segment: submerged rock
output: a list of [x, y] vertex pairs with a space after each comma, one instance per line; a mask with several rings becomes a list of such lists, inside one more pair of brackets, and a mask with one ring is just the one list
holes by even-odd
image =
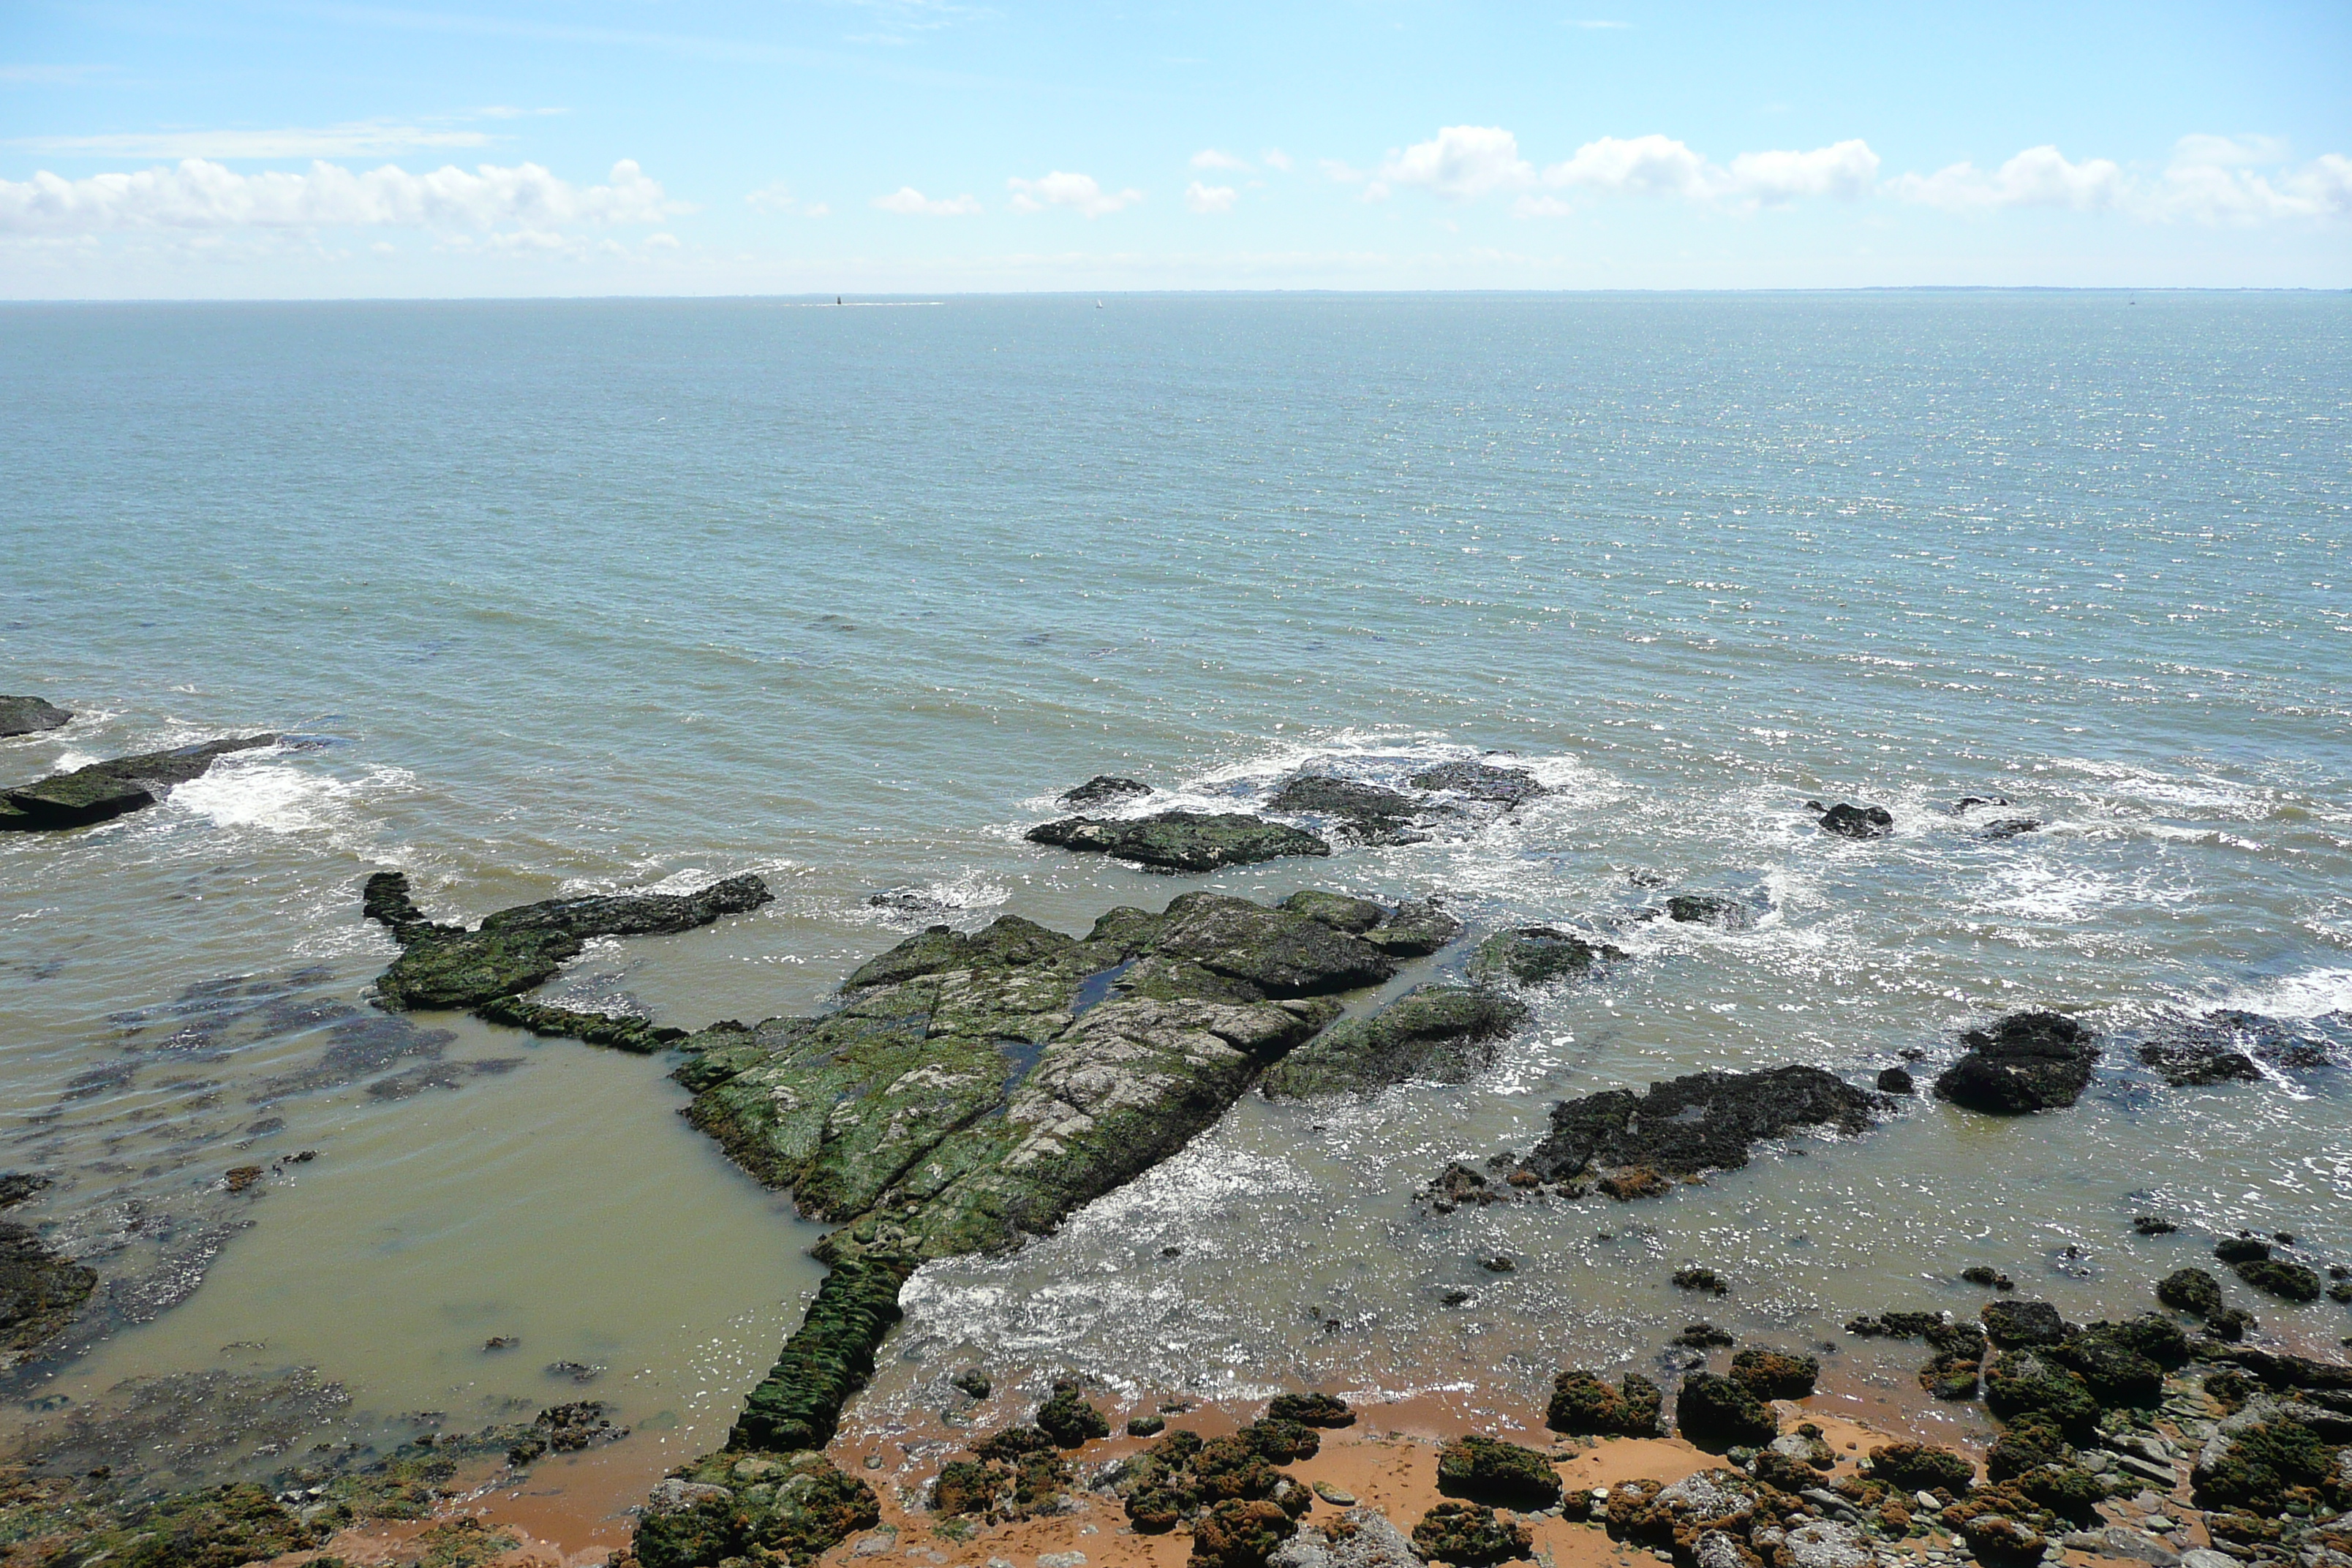
[[61, 728], [67, 724], [74, 715], [38, 697], [0, 695], [0, 739]]
[[1610, 944], [1593, 942], [1551, 927], [1527, 927], [1496, 933], [1479, 943], [1469, 966], [1469, 979], [1480, 985], [1535, 985], [1587, 975], [1600, 960], [1622, 960], [1626, 953]]
[[1934, 1095], [1955, 1104], [1990, 1114], [2013, 1115], [2072, 1106], [2089, 1083], [2100, 1052], [2092, 1031], [2073, 1018], [2045, 1009], [2009, 1014], [1987, 1029], [1971, 1029], [1961, 1036], [1969, 1051], [1936, 1079]]
[[1412, 775], [1407, 783], [1418, 789], [1463, 795], [1475, 801], [1499, 804], [1512, 810], [1528, 801], [1549, 793], [1529, 772], [1476, 762], [1456, 762], [1437, 766]]
[[1156, 869], [1194, 873], [1293, 856], [1327, 857], [1331, 846], [1315, 834], [1245, 814], [1212, 814], [1173, 811], [1135, 819], [1073, 817], [1038, 825], [1024, 835], [1028, 841], [1086, 852], [1100, 853]]
[[1341, 1428], [1353, 1425], [1358, 1417], [1346, 1402], [1335, 1396], [1319, 1393], [1277, 1394], [1270, 1403], [1266, 1415], [1269, 1420], [1293, 1422], [1311, 1427]]
[[2212, 1273], [2189, 1266], [2166, 1277], [2156, 1288], [2156, 1294], [2160, 1303], [2193, 1317], [2203, 1319], [2220, 1312], [2226, 1305], [2218, 1282]]
[[1058, 796], [1060, 805], [1075, 808], [1098, 805], [1106, 802], [1146, 796], [1154, 793], [1151, 787], [1135, 780], [1110, 775], [1097, 775]]
[[0, 1219], [0, 1366], [12, 1365], [66, 1328], [89, 1300], [97, 1284], [96, 1272], [52, 1249], [32, 1227], [15, 1221]]
[[1458, 1082], [1495, 1064], [1494, 1044], [1523, 1027], [1531, 1015], [1528, 1007], [1514, 998], [1480, 987], [1431, 984], [1406, 994], [1372, 1016], [1343, 1020], [1267, 1071], [1259, 1087], [1271, 1098], [1293, 1098], [1350, 1090], [1369, 1090], [1415, 1079]]
[[1846, 802], [1826, 808], [1819, 819], [1819, 826], [1825, 832], [1852, 839], [1873, 839], [1891, 835], [1895, 826], [1891, 812], [1881, 806], [1861, 806]]
[[1807, 1128], [1828, 1126], [1850, 1135], [1862, 1133], [1890, 1102], [1816, 1068], [1792, 1065], [1752, 1073], [1703, 1072], [1651, 1085], [1646, 1095], [1619, 1089], [1561, 1102], [1551, 1111], [1550, 1130], [1526, 1161], [1526, 1168], [1544, 1182], [1564, 1181], [1591, 1170], [1642, 1169], [1670, 1177], [1745, 1166], [1753, 1144]]
[[219, 756], [276, 744], [277, 735], [263, 734], [213, 742], [98, 763], [0, 793], [0, 830], [36, 831], [62, 830], [102, 822], [153, 805], [174, 786], [202, 776]]
[[1424, 956], [1435, 952], [1459, 937], [1465, 928], [1463, 922], [1444, 910], [1435, 898], [1400, 904], [1375, 927], [1361, 933], [1363, 939], [1393, 957]]
[[1754, 912], [1746, 902], [1729, 895], [1700, 893], [1671, 896], [1664, 904], [1668, 918], [1677, 922], [1705, 924], [1727, 931], [1747, 931], [1754, 926]]
[[[391, 1010], [470, 1009], [532, 989], [551, 978], [594, 937], [682, 932], [767, 904], [773, 897], [760, 878], [748, 874], [724, 879], [693, 894], [602, 895], [555, 900], [502, 910], [485, 918], [477, 930], [430, 922], [415, 908], [404, 872], [378, 872], [370, 878], [362, 894], [363, 913], [388, 928], [404, 951], [376, 981], [378, 1005]], [[541, 1009], [541, 1021], [552, 1023], [556, 1009]]]
[[2244, 1054], [2212, 1042], [2184, 1040], [2144, 1043], [2138, 1051], [2143, 1063], [2154, 1068], [2170, 1087], [2194, 1087], [2230, 1081], [2261, 1081], [2264, 1075], [2255, 1062]]

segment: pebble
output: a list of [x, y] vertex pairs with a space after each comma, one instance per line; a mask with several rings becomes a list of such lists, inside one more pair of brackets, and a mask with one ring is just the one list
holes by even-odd
[[1353, 1507], [1358, 1500], [1354, 1494], [1325, 1481], [1318, 1481], [1313, 1484], [1313, 1491], [1325, 1501], [1339, 1507]]
[[1085, 1568], [1087, 1559], [1084, 1552], [1073, 1551], [1041, 1554], [1037, 1559], [1037, 1568]]

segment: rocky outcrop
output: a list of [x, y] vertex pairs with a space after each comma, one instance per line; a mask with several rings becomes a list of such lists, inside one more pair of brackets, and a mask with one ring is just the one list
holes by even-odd
[[532, 989], [551, 978], [594, 937], [677, 933], [772, 902], [772, 895], [759, 878], [748, 874], [726, 879], [690, 895], [604, 895], [555, 900], [499, 910], [472, 930], [428, 921], [414, 905], [404, 872], [379, 872], [370, 878], [362, 895], [363, 914], [387, 927], [404, 951], [376, 981], [378, 1005], [389, 1010], [473, 1008]]
[[1076, 816], [1038, 825], [1024, 835], [1029, 842], [1105, 855], [1155, 869], [1192, 874], [1292, 856], [1326, 857], [1331, 853], [1329, 843], [1310, 832], [1245, 814], [1215, 814], [1173, 811], [1135, 819], [1113, 819]]
[[761, 1181], [791, 1190], [803, 1213], [841, 1226], [816, 1250], [835, 1268], [771, 1375], [753, 1394], [731, 1440], [736, 1447], [780, 1449], [822, 1445], [895, 1319], [898, 1285], [924, 1259], [1011, 1248], [1173, 1153], [1221, 1115], [1269, 1068], [1339, 1014], [1332, 994], [1376, 984], [1394, 973], [1393, 960], [1349, 928], [1380, 931], [1397, 912], [1332, 895], [1294, 899], [1283, 909], [1198, 892], [1175, 899], [1160, 913], [1116, 908], [1079, 939], [1010, 915], [969, 936], [941, 925], [914, 935], [852, 973], [838, 1009], [822, 1016], [713, 1026], [683, 1043], [693, 1057], [675, 1075], [697, 1095], [687, 1114]]
[[1846, 802], [1828, 807], [1820, 816], [1818, 825], [1822, 831], [1850, 839], [1864, 840], [1887, 837], [1894, 831], [1894, 818], [1886, 808], [1874, 805], [1864, 806]]
[[70, 712], [38, 697], [0, 695], [0, 739], [62, 728], [74, 717]]
[[1477, 984], [1490, 986], [1543, 984], [1589, 975], [1600, 961], [1624, 959], [1625, 952], [1605, 942], [1594, 942], [1550, 927], [1527, 927], [1498, 932], [1480, 942], [1469, 964], [1469, 977]]
[[2153, 1068], [2171, 1088], [2192, 1087], [2231, 1081], [2261, 1081], [2264, 1074], [2251, 1058], [2219, 1042], [2201, 1038], [2144, 1042], [2138, 1051], [2144, 1064]]
[[1683, 1437], [1700, 1447], [1717, 1450], [1735, 1447], [1760, 1447], [1771, 1443], [1779, 1434], [1778, 1419], [1769, 1405], [1741, 1383], [1706, 1372], [1695, 1372], [1686, 1376], [1677, 1395], [1675, 1410], [1676, 1429]]
[[1498, 1516], [1492, 1508], [1477, 1503], [1448, 1501], [1436, 1504], [1416, 1523], [1412, 1533], [1412, 1545], [1426, 1560], [1469, 1568], [1480, 1568], [1528, 1556], [1532, 1542], [1532, 1533], [1523, 1525]]
[[1852, 1086], [1819, 1068], [1794, 1065], [1751, 1073], [1705, 1072], [1653, 1084], [1645, 1095], [1617, 1089], [1559, 1103], [1551, 1112], [1549, 1131], [1527, 1159], [1524, 1168], [1543, 1182], [1563, 1182], [1589, 1173], [1643, 1171], [1668, 1177], [1745, 1166], [1753, 1144], [1808, 1128], [1827, 1127], [1857, 1135], [1892, 1101]]
[[1751, 930], [1755, 922], [1754, 910], [1744, 901], [1729, 895], [1708, 893], [1671, 895], [1664, 903], [1667, 918], [1676, 922], [1700, 924], [1734, 931]]
[[2014, 1115], [2072, 1106], [2089, 1083], [2100, 1052], [2092, 1031], [2073, 1018], [2043, 1009], [2010, 1014], [1988, 1028], [1968, 1030], [1960, 1037], [1969, 1051], [1936, 1079], [1934, 1094], [1952, 1103], [1990, 1114]]
[[97, 1284], [97, 1273], [52, 1249], [31, 1226], [11, 1220], [0, 1220], [0, 1366], [12, 1365], [66, 1328], [89, 1300]]
[[276, 744], [278, 736], [266, 734], [213, 742], [99, 763], [0, 793], [0, 831], [55, 831], [92, 825], [155, 805], [174, 786], [202, 776], [220, 756]]
[[1271, 1068], [1260, 1087], [1271, 1098], [1300, 1098], [1318, 1094], [1375, 1089], [1411, 1079], [1458, 1082], [1494, 1065], [1494, 1044], [1523, 1027], [1531, 1013], [1517, 999], [1480, 987], [1431, 984], [1407, 994], [1372, 1016], [1341, 1021]]
[[1139, 798], [1154, 793], [1151, 787], [1135, 780], [1111, 775], [1097, 775], [1058, 796], [1058, 803], [1070, 808], [1080, 808], [1124, 799]]
[[1444, 1446], [1437, 1463], [1437, 1488], [1444, 1496], [1524, 1511], [1537, 1511], [1559, 1504], [1563, 1488], [1549, 1454], [1476, 1435], [1467, 1435]]
[[656, 1485], [644, 1504], [633, 1547], [641, 1568], [704, 1568], [730, 1558], [807, 1564], [853, 1534], [880, 1522], [879, 1507], [866, 1483], [839, 1472], [821, 1452], [773, 1455], [723, 1453], [702, 1459]]
[[1423, 803], [1402, 794], [1360, 782], [1324, 775], [1305, 775], [1289, 781], [1265, 804], [1264, 810], [1283, 815], [1314, 815], [1334, 818], [1351, 837], [1370, 845], [1402, 845], [1425, 841], [1427, 835], [1416, 830], [1417, 818], [1448, 811], [1444, 805]]
[[1655, 1384], [1637, 1373], [1626, 1373], [1618, 1388], [1612, 1388], [1592, 1371], [1571, 1368], [1557, 1375], [1547, 1412], [1546, 1425], [1550, 1430], [1579, 1436], [1618, 1436], [1645, 1437], [1656, 1436], [1664, 1394]]
[[1412, 775], [1407, 782], [1415, 789], [1455, 794], [1472, 801], [1499, 805], [1510, 810], [1549, 793], [1528, 771], [1475, 762], [1456, 762], [1433, 767]]

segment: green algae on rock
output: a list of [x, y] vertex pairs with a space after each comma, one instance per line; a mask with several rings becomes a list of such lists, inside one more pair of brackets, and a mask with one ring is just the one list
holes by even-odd
[[[430, 921], [415, 906], [404, 872], [379, 872], [370, 877], [362, 893], [363, 916], [386, 926], [404, 951], [376, 981], [379, 1005], [390, 1010], [477, 1008], [525, 993], [551, 978], [594, 937], [670, 933], [692, 930], [768, 903], [773, 896], [759, 878], [749, 873], [722, 880], [692, 894], [600, 895], [555, 900], [503, 910], [485, 918], [476, 930]], [[564, 1010], [541, 1008], [535, 1016], [542, 1026], [565, 1022]], [[569, 1014], [569, 1020], [602, 1019], [600, 1015]], [[540, 1032], [574, 1034], [576, 1029], [548, 1026]]]
[[1344, 1019], [1268, 1070], [1259, 1087], [1270, 1098], [1295, 1098], [1351, 1090], [1369, 1090], [1415, 1079], [1458, 1081], [1494, 1063], [1493, 1043], [1522, 1027], [1532, 1014], [1524, 1002], [1483, 987], [1439, 984], [1411, 991], [1370, 1017]]
[[72, 713], [38, 697], [22, 695], [0, 695], [0, 739], [61, 728], [71, 721]]
[[1450, 1442], [1440, 1452], [1437, 1468], [1437, 1488], [1444, 1496], [1535, 1512], [1559, 1503], [1563, 1489], [1549, 1455], [1533, 1449], [1473, 1434]]
[[1537, 985], [1590, 974], [1598, 961], [1625, 958], [1624, 952], [1604, 942], [1593, 942], [1550, 927], [1528, 927], [1496, 933], [1480, 942], [1468, 966], [1471, 980], [1482, 985]]
[[277, 744], [275, 733], [212, 742], [101, 762], [0, 793], [0, 830], [54, 831], [91, 825], [152, 805], [174, 786], [202, 776], [219, 756]]
[[98, 1280], [95, 1271], [55, 1251], [32, 1227], [13, 1220], [0, 1220], [0, 1367], [11, 1366], [66, 1328], [89, 1300]]
[[1568, 1369], [1556, 1376], [1545, 1422], [1549, 1430], [1574, 1435], [1648, 1437], [1657, 1436], [1663, 1394], [1656, 1384], [1636, 1373], [1625, 1373], [1619, 1388], [1612, 1389], [1590, 1369]]
[[1202, 872], [1291, 856], [1328, 857], [1331, 846], [1313, 833], [1245, 814], [1212, 814], [1173, 811], [1135, 819], [1073, 817], [1038, 825], [1024, 835], [1031, 842], [1102, 854], [1153, 868], [1179, 872]]
[[772, 1455], [730, 1452], [710, 1456], [678, 1471], [655, 1487], [643, 1509], [633, 1548], [642, 1568], [696, 1568], [732, 1558], [768, 1561], [779, 1558], [802, 1568], [856, 1531], [879, 1523], [879, 1505], [866, 1482], [843, 1474], [819, 1451]]

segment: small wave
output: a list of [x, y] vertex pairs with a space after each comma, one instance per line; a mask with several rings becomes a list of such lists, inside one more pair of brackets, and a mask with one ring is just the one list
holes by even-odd
[[2276, 1018], [2312, 1019], [2334, 1014], [2352, 1014], [2352, 967], [2321, 967], [2273, 980], [2257, 983], [2233, 991], [2222, 997], [2215, 1005]]
[[415, 776], [404, 769], [379, 766], [355, 780], [341, 780], [271, 761], [267, 752], [253, 761], [217, 765], [205, 775], [173, 788], [170, 805], [211, 819], [218, 826], [257, 828], [276, 834], [308, 835], [327, 833], [352, 826], [355, 808], [369, 798], [415, 785]]

